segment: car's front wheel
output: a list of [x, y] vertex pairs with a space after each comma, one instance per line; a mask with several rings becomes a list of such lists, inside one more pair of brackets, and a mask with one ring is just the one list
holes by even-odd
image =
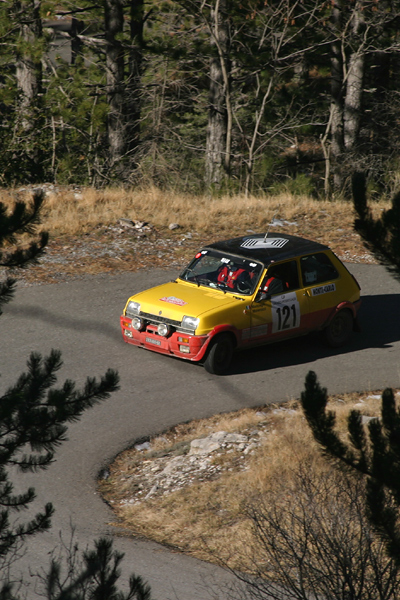
[[231, 335], [222, 333], [212, 340], [211, 345], [204, 363], [204, 367], [206, 371], [212, 374], [220, 375], [226, 372], [230, 365], [234, 351], [234, 344]]
[[352, 313], [348, 309], [343, 309], [336, 314], [324, 331], [325, 339], [331, 347], [339, 347], [345, 344], [351, 336], [354, 326], [354, 321]]

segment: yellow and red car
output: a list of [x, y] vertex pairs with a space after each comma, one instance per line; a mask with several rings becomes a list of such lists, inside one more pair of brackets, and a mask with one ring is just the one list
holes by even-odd
[[360, 286], [344, 265], [327, 246], [291, 235], [267, 233], [250, 235], [212, 244], [200, 250], [176, 280], [141, 292], [128, 299], [120, 321], [124, 342], [150, 350], [203, 364], [207, 371], [214, 374], [222, 374], [228, 370], [234, 350], [273, 342], [323, 329], [327, 343], [336, 348], [346, 343], [357, 326], [357, 313], [360, 303]]

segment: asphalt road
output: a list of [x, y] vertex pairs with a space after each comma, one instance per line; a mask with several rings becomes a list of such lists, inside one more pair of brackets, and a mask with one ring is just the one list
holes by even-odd
[[[51, 531], [36, 537], [24, 559], [14, 567], [14, 573], [29, 566], [32, 571], [47, 565], [50, 550], [63, 538], [67, 543], [74, 528], [76, 540], [83, 549], [100, 535], [113, 532], [110, 522], [112, 514], [96, 493], [95, 478], [100, 469], [121, 450], [138, 439], [161, 431], [176, 423], [249, 406], [278, 402], [301, 395], [306, 373], [311, 369], [316, 371], [320, 382], [332, 393], [379, 389], [387, 386], [400, 387], [400, 320], [398, 316], [400, 304], [400, 284], [381, 267], [373, 265], [348, 265], [361, 284], [363, 299], [360, 316], [363, 331], [355, 336], [347, 349], [333, 350], [325, 347], [316, 335], [236, 354], [229, 374], [223, 377], [212, 376], [199, 366], [128, 346], [122, 342], [119, 327], [119, 315], [128, 296], [138, 291], [173, 278], [177, 273], [163, 271], [92, 277], [63, 284], [23, 287], [18, 290], [15, 300], [5, 308], [1, 321], [1, 355], [0, 361], [1, 389], [5, 390], [23, 370], [30, 352], [34, 350], [46, 355], [52, 348], [61, 349], [64, 363], [58, 382], [70, 377], [81, 385], [87, 376], [100, 376], [109, 367], [118, 368], [121, 379], [121, 390], [105, 402], [89, 411], [69, 429], [69, 440], [59, 449], [55, 463], [45, 473], [18, 476], [16, 489], [33, 485], [38, 493], [34, 512], [50, 500], [56, 509]], [[114, 546], [125, 553], [124, 574], [134, 572], [143, 576], [151, 586], [154, 598], [161, 600], [203, 600], [226, 597], [221, 588], [229, 578], [220, 570], [205, 563], [171, 552], [153, 543], [118, 536]], [[29, 581], [29, 598], [35, 598], [32, 577]]]

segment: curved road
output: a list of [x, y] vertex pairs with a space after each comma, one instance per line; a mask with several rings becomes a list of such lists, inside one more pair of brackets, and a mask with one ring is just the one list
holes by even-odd
[[[46, 354], [54, 347], [62, 351], [64, 365], [59, 377], [60, 384], [67, 376], [81, 385], [87, 375], [100, 376], [109, 367], [118, 368], [121, 378], [121, 390], [105, 402], [87, 412], [80, 421], [69, 427], [69, 440], [58, 450], [55, 463], [44, 473], [20, 476], [17, 482], [23, 490], [29, 485], [35, 486], [38, 496], [34, 511], [50, 500], [56, 509], [52, 530], [35, 538], [19, 568], [34, 571], [48, 563], [50, 551], [59, 540], [60, 531], [67, 542], [72, 528], [82, 549], [100, 535], [111, 531], [112, 513], [96, 494], [94, 478], [99, 471], [114, 455], [139, 438], [159, 432], [176, 423], [244, 407], [276, 402], [300, 395], [307, 370], [315, 370], [321, 383], [333, 393], [400, 386], [400, 321], [398, 314], [400, 303], [400, 285], [380, 265], [348, 265], [362, 286], [363, 302], [360, 315], [363, 330], [344, 351], [325, 348], [316, 335], [236, 355], [230, 373], [224, 377], [211, 376], [198, 366], [131, 347], [122, 342], [119, 329], [119, 316], [128, 295], [176, 276], [175, 272], [130, 273], [90, 277], [63, 284], [19, 288], [14, 301], [6, 307], [0, 320], [1, 342], [0, 367], [2, 390], [15, 381], [24, 368], [29, 353], [33, 350]], [[151, 585], [153, 597], [159, 600], [202, 600], [225, 597], [220, 588], [229, 578], [222, 571], [205, 563], [176, 554], [150, 542], [117, 537], [114, 546], [125, 553], [124, 575], [134, 572], [143, 576]], [[29, 598], [35, 598], [31, 583]]]

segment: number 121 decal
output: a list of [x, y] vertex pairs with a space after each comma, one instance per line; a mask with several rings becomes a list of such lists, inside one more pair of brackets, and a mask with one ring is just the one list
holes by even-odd
[[272, 333], [294, 329], [300, 326], [300, 308], [295, 291], [281, 296], [272, 297], [271, 307], [272, 313]]

